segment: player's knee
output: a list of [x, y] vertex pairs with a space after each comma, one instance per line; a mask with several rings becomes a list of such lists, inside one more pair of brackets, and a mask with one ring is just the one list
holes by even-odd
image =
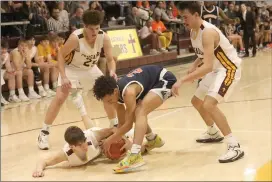
[[22, 70], [18, 70], [17, 72], [16, 70], [16, 77], [22, 77]]
[[202, 104], [203, 109], [209, 112], [211, 112], [216, 108], [216, 104], [215, 106], [214, 104], [210, 102], [204, 101], [203, 106]]
[[69, 92], [65, 93], [66, 92], [57, 92], [56, 96], [56, 100], [58, 103], [58, 104], [62, 105], [65, 101], [69, 94]]
[[27, 69], [27, 76], [34, 77], [33, 70], [31, 69]]
[[135, 111], [135, 113], [136, 117], [140, 115], [147, 115], [147, 108], [146, 108], [141, 104], [138, 106], [137, 107]]
[[203, 101], [201, 101], [201, 100], [194, 96], [191, 100], [191, 104], [197, 109], [198, 109], [203, 105]]

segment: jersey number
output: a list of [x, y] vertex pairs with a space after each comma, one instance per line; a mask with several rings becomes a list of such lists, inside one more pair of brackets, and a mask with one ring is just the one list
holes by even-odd
[[140, 68], [136, 69], [130, 73], [125, 76], [129, 77], [132, 77], [136, 74], [143, 72], [144, 71]]
[[[87, 67], [88, 67], [91, 65], [89, 64], [94, 65], [96, 62], [92, 60], [90, 60], [83, 63], [83, 65]], [[90, 63], [90, 62], [91, 62], [92, 63]]]

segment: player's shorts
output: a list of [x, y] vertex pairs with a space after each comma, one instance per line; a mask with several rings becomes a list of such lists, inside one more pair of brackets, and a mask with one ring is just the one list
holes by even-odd
[[199, 85], [195, 93], [196, 97], [202, 100], [204, 100], [205, 96], [208, 95], [214, 98], [219, 102], [226, 101], [232, 92], [235, 86], [239, 81], [241, 77], [241, 70], [239, 67], [235, 72], [231, 72], [227, 74], [227, 71], [224, 69], [214, 71], [207, 74], [202, 80], [199, 84]]
[[162, 71], [161, 71], [159, 79], [157, 83], [150, 91], [156, 94], [164, 101], [165, 101], [172, 96], [172, 94], [171, 89], [173, 85], [174, 85], [177, 80], [174, 74], [173, 73], [168, 71], [167, 71], [164, 67]]
[[6, 70], [2, 69], [1, 70], [1, 86], [5, 84], [4, 75]]
[[[72, 85], [72, 88], [77, 89], [83, 89], [83, 91], [87, 91], [92, 90], [94, 84], [96, 79], [101, 76], [103, 75], [103, 74], [99, 68], [98, 69], [97, 65], [94, 65], [93, 67], [87, 70], [80, 69], [76, 68], [72, 68], [67, 66], [65, 68], [65, 72], [67, 77], [70, 81]], [[59, 74], [58, 81], [58, 86], [61, 86], [61, 77]]]

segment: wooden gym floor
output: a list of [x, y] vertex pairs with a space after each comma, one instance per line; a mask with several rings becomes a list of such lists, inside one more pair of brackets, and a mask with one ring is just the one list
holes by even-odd
[[[72, 181], [125, 180], [196, 180], [200, 181], [219, 180], [227, 181], [232, 180], [240, 181], [245, 180], [252, 180], [260, 167], [271, 160], [271, 146], [272, 142], [271, 135], [272, 131], [271, 124], [271, 58], [271, 52], [258, 52], [257, 58], [245, 58], [242, 65], [242, 78], [232, 95], [227, 103], [218, 105], [226, 115], [234, 134], [239, 140], [245, 152], [245, 157], [238, 161], [226, 164], [218, 164], [218, 157], [225, 152], [227, 146], [223, 143], [217, 144], [197, 144], [194, 139], [206, 130], [206, 126], [197, 112], [191, 105], [190, 100], [196, 88], [196, 83], [183, 85], [180, 90], [180, 96], [169, 100], [156, 111], [149, 115], [149, 122], [155, 132], [159, 134], [166, 142], [165, 146], [152, 152], [144, 157], [147, 163], [140, 171], [127, 174], [113, 174], [112, 169], [117, 163], [108, 160], [102, 159], [84, 166], [70, 169], [58, 167], [47, 169], [43, 178], [37, 179], [32, 178], [32, 172], [35, 167], [37, 159], [62, 148], [64, 143], [63, 135], [66, 128], [72, 125], [83, 126], [78, 112], [70, 100], [66, 101], [51, 130], [50, 141], [51, 147], [49, 151], [42, 151], [38, 149], [36, 140], [48, 107], [52, 98], [11, 105], [1, 110], [1, 176], [3, 181], [12, 180], [16, 181], [23, 180], [53, 180]], [[96, 126], [107, 127], [108, 123], [102, 105], [93, 98], [91, 93], [84, 97], [89, 116], [95, 118]], [[167, 68], [177, 75], [185, 75], [190, 64], [185, 64]]]

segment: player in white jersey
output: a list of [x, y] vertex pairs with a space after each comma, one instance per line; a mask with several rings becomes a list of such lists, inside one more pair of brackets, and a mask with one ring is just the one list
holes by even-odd
[[[83, 122], [87, 130], [83, 131], [77, 126], [71, 126], [66, 129], [64, 136], [66, 143], [63, 148], [63, 149], [49, 155], [45, 158], [39, 159], [32, 175], [34, 177], [44, 177], [44, 171], [47, 167], [55, 165], [64, 162], [62, 166], [65, 167], [70, 167], [81, 166], [86, 164], [90, 161], [94, 161], [96, 159], [100, 157], [103, 151], [101, 147], [101, 144], [103, 140], [110, 136], [116, 131], [116, 127], [108, 128], [103, 129], [98, 127], [91, 127], [94, 125], [90, 119], [87, 114], [82, 116]], [[133, 132], [125, 134], [129, 139], [123, 137], [127, 143], [122, 147], [127, 150], [131, 149], [132, 144], [131, 139], [133, 136]], [[143, 153], [146, 151], [146, 147], [142, 146], [141, 152]], [[82, 100], [82, 96], [80, 96], [76, 99]]]
[[[103, 74], [97, 66], [96, 64], [100, 56], [101, 50], [103, 47], [107, 62], [110, 76], [117, 78], [115, 73], [116, 69], [116, 65], [112, 55], [112, 47], [110, 39], [108, 35], [100, 29], [100, 25], [103, 20], [103, 14], [99, 11], [85, 11], [83, 15], [84, 28], [76, 30], [72, 33], [59, 52], [57, 61], [60, 74], [58, 80], [58, 89], [55, 97], [48, 108], [43, 126], [38, 138], [38, 144], [39, 148], [45, 150], [49, 149], [48, 139], [49, 133], [49, 129], [56, 117], [62, 105], [68, 96], [70, 91], [72, 92], [73, 101], [76, 102], [76, 99], [79, 95], [77, 90], [81, 88], [87, 91], [92, 89], [95, 79]], [[117, 124], [116, 114], [112, 106], [104, 105], [108, 117], [111, 123]], [[77, 106], [80, 106], [80, 114], [85, 116], [86, 110], [83, 103], [77, 103]]]
[[[227, 98], [236, 83], [240, 80], [241, 74], [241, 60], [238, 56], [234, 47], [230, 44], [228, 40], [217, 27], [201, 19], [200, 15], [201, 11], [201, 7], [198, 3], [190, 2], [191, 3], [185, 2], [179, 4], [179, 13], [184, 19], [186, 26], [191, 29], [191, 42], [198, 57], [194, 62], [189, 70], [187, 75], [178, 80], [173, 87], [172, 91], [174, 95], [178, 95], [178, 90], [180, 86], [187, 82], [191, 82], [204, 76], [197, 89], [194, 96], [191, 101], [193, 105], [200, 114], [208, 127], [208, 131], [195, 141], [203, 143], [219, 142], [224, 139], [217, 128], [216, 129], [214, 122], [216, 124], [225, 137], [228, 145], [228, 151], [218, 159], [220, 163], [225, 163], [234, 161], [244, 156], [244, 152], [242, 151], [238, 142], [232, 133], [225, 116], [220, 110], [217, 105], [218, 103]], [[201, 61], [204, 63], [201, 67], [197, 67]]]

